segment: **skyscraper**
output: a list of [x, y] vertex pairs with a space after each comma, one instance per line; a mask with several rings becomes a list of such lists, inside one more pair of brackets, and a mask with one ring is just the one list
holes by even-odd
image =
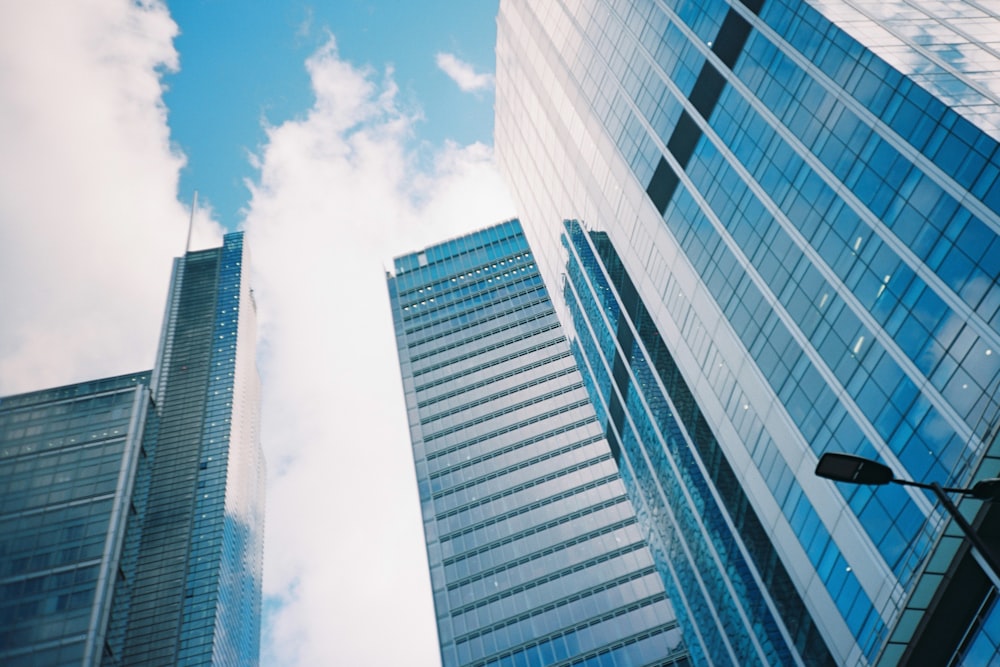
[[258, 431], [259, 384], [255, 368], [255, 307], [245, 271], [246, 257], [241, 234], [228, 234], [221, 248], [192, 252], [176, 260], [155, 370], [5, 398], [0, 401], [0, 580], [2, 584], [0, 658], [5, 665], [123, 665], [142, 664], [245, 665], [257, 663], [259, 646], [264, 471]]
[[[854, 453], [888, 463], [900, 477], [960, 486], [1000, 471], [1000, 285], [1000, 124], [998, 11], [978, 3], [721, 1], [581, 0], [543, 4], [503, 0], [498, 20], [496, 140], [498, 155], [546, 281], [611, 443], [620, 449], [622, 473], [694, 660], [719, 664], [975, 664], [998, 651], [1000, 615], [996, 592], [932, 497], [916, 489], [835, 485], [813, 475], [818, 457], [827, 450]], [[961, 505], [985, 535], [996, 534], [997, 512], [968, 499]]]
[[149, 396], [149, 372], [3, 398], [0, 402], [0, 636], [0, 663], [14, 665], [98, 665], [106, 631], [108, 606], [131, 500], [132, 480], [138, 467]]
[[688, 665], [688, 658], [674, 616], [606, 442], [517, 220], [512, 221], [395, 259], [395, 272], [387, 277], [415, 461], [443, 664], [447, 667], [459, 665]]

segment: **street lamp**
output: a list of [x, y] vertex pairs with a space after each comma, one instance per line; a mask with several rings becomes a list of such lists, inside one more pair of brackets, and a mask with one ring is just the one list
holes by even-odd
[[814, 473], [820, 477], [836, 481], [866, 485], [883, 485], [889, 483], [911, 486], [932, 490], [970, 542], [973, 548], [973, 555], [997, 589], [1000, 589], [1000, 561], [974, 530], [945, 492], [958, 493], [984, 500], [1000, 500], [1000, 479], [995, 478], [982, 480], [970, 488], [959, 488], [943, 487], [936, 482], [923, 483], [896, 478], [889, 467], [876, 461], [848, 454], [827, 452], [821, 456]]

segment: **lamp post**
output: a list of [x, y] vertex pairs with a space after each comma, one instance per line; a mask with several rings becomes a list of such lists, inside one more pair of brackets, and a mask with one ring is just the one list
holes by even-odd
[[972, 546], [973, 556], [996, 588], [1000, 590], [1000, 560], [982, 540], [958, 509], [946, 492], [957, 493], [984, 500], [1000, 500], [1000, 479], [995, 478], [982, 480], [970, 488], [959, 488], [943, 487], [936, 482], [924, 483], [896, 478], [889, 467], [876, 461], [848, 454], [827, 452], [821, 457], [814, 472], [819, 477], [847, 483], [867, 485], [883, 485], [889, 483], [911, 486], [932, 490], [967, 538]]

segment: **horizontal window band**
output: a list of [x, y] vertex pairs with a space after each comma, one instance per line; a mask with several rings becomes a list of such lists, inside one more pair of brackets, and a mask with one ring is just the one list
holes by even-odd
[[[452, 321], [494, 308], [500, 308], [506, 303], [521, 297], [525, 297], [536, 293], [540, 295], [539, 301], [546, 301], [544, 284], [540, 283], [518, 291], [493, 295], [499, 297], [483, 303], [475, 304], [471, 307], [449, 314], [442, 314], [442, 316], [413, 327], [404, 330], [405, 336], [410, 336], [433, 327], [445, 325]], [[524, 306], [519, 304], [516, 308], [507, 309], [502, 312], [515, 313]], [[487, 317], [477, 321], [489, 321], [495, 317]]]
[[[538, 320], [550, 317], [553, 314], [549, 312], [541, 312], [516, 321], [512, 323], [503, 323], [505, 324], [444, 346], [432, 349], [416, 355], [411, 355], [409, 359], [411, 364], [461, 346], [508, 330], [516, 326], [523, 326]], [[558, 323], [532, 330], [532, 333], [538, 333], [549, 330], [553, 328], [558, 328]]]
[[[500, 428], [485, 434], [479, 435], [464, 441], [463, 446], [477, 444], [529, 425], [537, 423], [575, 409], [590, 405], [589, 398], [585, 398], [560, 407], [542, 414], [533, 416], [506, 427]], [[434, 440], [455, 433], [457, 430], [450, 430], [446, 433], [442, 432], [434, 435]], [[476, 425], [481, 421], [464, 425], [463, 428]], [[425, 437], [424, 442], [430, 441]]]
[[[537, 443], [595, 422], [595, 419], [584, 419], [552, 429], [533, 437], [525, 439], [507, 446], [502, 449], [494, 450], [430, 474], [430, 480], [435, 480], [443, 476], [488, 460]], [[428, 461], [453, 453], [467, 445], [463, 444], [450, 449], [437, 452], [427, 457]]]
[[[432, 365], [413, 370], [414, 376], [423, 375], [429, 372], [450, 366], [463, 361], [487, 356], [486, 353], [498, 350], [532, 338], [553, 331], [562, 339], [558, 323], [553, 324], [524, 332], [519, 335], [458, 355], [441, 360]], [[513, 323], [508, 329], [516, 331], [517, 323]], [[462, 343], [474, 342], [475, 338]]]
[[[586, 439], [556, 450], [546, 452], [540, 455], [513, 465], [507, 466], [499, 470], [494, 470], [489, 474], [466, 480], [459, 484], [450, 487], [445, 491], [438, 492], [431, 497], [436, 500], [442, 498], [453, 493], [461, 491], [506, 474], [520, 470], [574, 451], [586, 446], [600, 441], [602, 436], [593, 436]], [[439, 478], [443, 475], [439, 474], [430, 478], [433, 479]]]
[[[645, 546], [644, 542], [640, 541], [619, 548], [573, 566], [510, 588], [498, 593], [451, 610], [449, 615], [454, 618], [523, 592], [557, 580], [566, 576], [633, 552], [642, 550]], [[564, 600], [584, 597], [602, 592], [650, 575], [659, 576], [654, 566], [649, 566], [640, 570], [634, 570], [592, 587], [561, 598], [551, 603], [557, 605]]]
[[514, 494], [555, 480], [600, 464], [611, 459], [610, 454], [604, 454], [596, 457], [556, 471], [542, 477], [536, 478], [520, 484], [506, 488], [504, 490], [467, 503], [442, 514], [434, 516], [436, 520], [444, 520], [496, 501]]
[[619, 480], [617, 470], [614, 474], [596, 479], [584, 485], [577, 486], [555, 495], [544, 498], [532, 504], [519, 507], [500, 515], [495, 516], [471, 526], [441, 536], [440, 542], [443, 543], [474, 532], [483, 528], [498, 524], [529, 512], [584, 493]]
[[[541, 395], [532, 396], [528, 399], [502, 408], [430, 434], [425, 435], [424, 441], [428, 442], [465, 429], [512, 413], [532, 406], [544, 401], [573, 392], [584, 387], [583, 382], [576, 382], [569, 385], [564, 386]], [[426, 421], [422, 419], [420, 423], [422, 427], [437, 420], [436, 416]]]
[[[486, 362], [462, 369], [461, 371], [423, 385], [416, 385], [415, 391], [420, 392], [434, 386], [454, 381], [471, 374], [530, 354], [548, 348], [559, 345], [566, 340], [561, 337], [546, 340], [540, 343], [516, 352], [491, 359]], [[557, 359], [563, 356], [570, 356], [569, 351], [552, 356], [551, 359]]]
[[[439, 414], [441, 415], [452, 414], [482, 402], [487, 402], [511, 393], [574, 373], [576, 369], [572, 367], [567, 367], [545, 375], [526, 383], [523, 383], [502, 392], [498, 392], [484, 398], [471, 403], [466, 403], [459, 407], [434, 415], [435, 420]], [[417, 407], [422, 409], [447, 399], [456, 397], [473, 390], [488, 386], [501, 380], [517, 376], [525, 371], [543, 364], [539, 364], [514, 371], [483, 381], [474, 384], [418, 403]]]
[[[447, 591], [452, 592], [463, 586], [492, 577], [503, 572], [541, 558], [555, 554], [573, 547], [614, 532], [637, 524], [637, 520], [633, 516], [616, 522], [610, 525], [585, 533], [551, 546], [543, 550], [529, 553], [521, 557], [481, 571], [448, 584]], [[638, 545], [637, 549], [642, 549], [646, 544], [641, 541], [628, 546]], [[481, 605], [477, 603], [471, 603], [465, 607], [473, 608]], [[654, 567], [650, 565], [650, 571], [655, 571]], [[460, 562], [464, 558], [453, 562]], [[528, 586], [522, 585], [522, 589]]]

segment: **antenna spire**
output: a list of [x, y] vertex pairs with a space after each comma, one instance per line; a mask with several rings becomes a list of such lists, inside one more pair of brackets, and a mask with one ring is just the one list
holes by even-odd
[[190, 216], [186, 243], [185, 252], [190, 252], [190, 245], [194, 221], [195, 211], [197, 207], [198, 197], [198, 192], [196, 189], [194, 193]]

